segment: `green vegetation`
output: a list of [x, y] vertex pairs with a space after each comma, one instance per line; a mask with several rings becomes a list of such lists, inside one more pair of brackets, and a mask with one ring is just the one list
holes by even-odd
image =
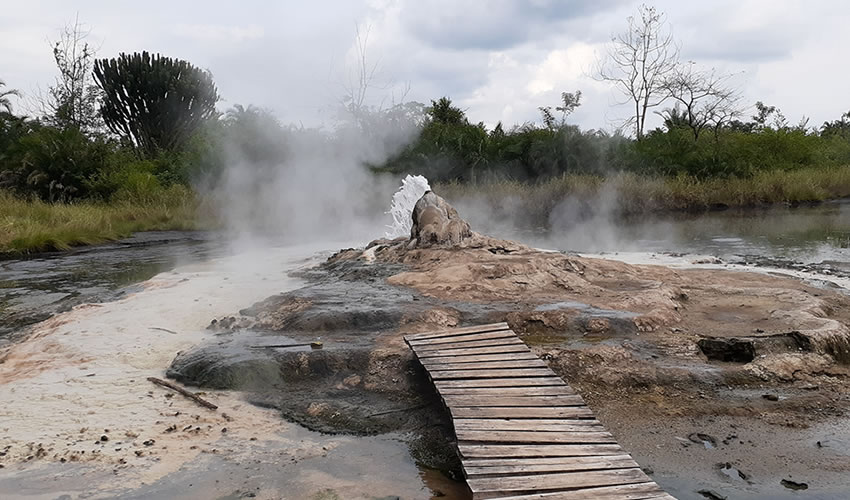
[[198, 203], [190, 191], [184, 187], [174, 186], [158, 193], [157, 197], [144, 200], [124, 199], [106, 203], [90, 201], [80, 201], [69, 203], [47, 203], [38, 199], [23, 199], [0, 191], [0, 254], [17, 254], [58, 250], [66, 250], [74, 246], [95, 244], [128, 236], [134, 232], [144, 230], [186, 230], [207, 228], [212, 223], [199, 221], [196, 210]]
[[620, 215], [630, 215], [651, 212], [674, 211], [701, 211], [729, 207], [754, 207], [777, 203], [791, 204], [822, 201], [850, 196], [850, 167], [814, 168], [810, 167], [789, 171], [776, 170], [761, 172], [749, 177], [719, 177], [703, 179], [686, 175], [674, 176], [649, 176], [626, 172], [608, 176], [585, 174], [568, 174], [535, 183], [507, 180], [476, 184], [455, 181], [435, 185], [434, 189], [450, 201], [476, 200], [497, 208], [510, 199], [511, 210], [529, 221], [545, 224], [551, 211], [568, 197], [592, 207], [601, 197], [611, 193], [616, 193], [613, 213]]

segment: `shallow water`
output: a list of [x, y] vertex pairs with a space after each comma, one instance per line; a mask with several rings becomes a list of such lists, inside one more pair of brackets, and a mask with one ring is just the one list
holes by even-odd
[[777, 261], [786, 265], [804, 266], [814, 264], [825, 270], [850, 276], [850, 199], [822, 203], [816, 206], [780, 207], [746, 210], [731, 210], [698, 214], [676, 214], [615, 220], [607, 217], [595, 216], [549, 230], [525, 229], [494, 230], [502, 236], [518, 238], [525, 243], [539, 247], [584, 253], [604, 253], [627, 252], [690, 254], [716, 256], [726, 261], [758, 264], [765, 261]]
[[64, 253], [43, 254], [31, 258], [0, 260], [0, 346], [3, 341], [3, 337], [27, 325], [41, 321], [58, 312], [68, 310], [75, 305], [83, 303], [95, 303], [116, 299], [133, 290], [132, 286], [179, 265], [202, 261], [224, 253], [225, 245], [211, 233], [171, 231], [138, 233], [131, 237], [116, 242], [77, 249]]

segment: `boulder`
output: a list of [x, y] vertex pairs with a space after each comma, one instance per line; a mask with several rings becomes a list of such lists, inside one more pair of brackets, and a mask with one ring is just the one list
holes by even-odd
[[438, 246], [453, 246], [458, 245], [465, 239], [472, 235], [469, 224], [461, 218], [456, 210], [442, 198], [431, 191], [427, 191], [416, 203], [412, 212], [412, 224], [409, 248], [420, 248]]

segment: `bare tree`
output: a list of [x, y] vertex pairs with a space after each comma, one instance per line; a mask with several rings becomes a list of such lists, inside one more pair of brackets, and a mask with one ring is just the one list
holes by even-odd
[[98, 108], [103, 94], [93, 80], [92, 72], [96, 51], [86, 40], [91, 32], [76, 17], [73, 22], [66, 25], [61, 29], [58, 40], [51, 42], [54, 59], [59, 73], [53, 85], [49, 86], [46, 93], [39, 92], [35, 97], [35, 105], [40, 113], [55, 125], [63, 128], [70, 126], [89, 132], [101, 129], [103, 124]]
[[[709, 70], [697, 70], [693, 61], [680, 65], [663, 80], [663, 89], [666, 95], [676, 103], [673, 109], [677, 111], [682, 107], [678, 117], [692, 132], [695, 142], [703, 131], [712, 127], [717, 130], [741, 113], [740, 104], [740, 92], [730, 85], [731, 74], [719, 73], [713, 69]], [[673, 111], [667, 110], [668, 120], [672, 121]]]
[[634, 127], [636, 138], [640, 141], [644, 135], [647, 114], [653, 108], [660, 105], [667, 97], [664, 88], [664, 81], [677, 67], [679, 50], [668, 27], [664, 14], [657, 12], [654, 7], [641, 5], [638, 10], [638, 15], [628, 17], [628, 29], [624, 32], [613, 36], [607, 51], [607, 58], [597, 62], [595, 73], [596, 79], [612, 83], [625, 99], [619, 104], [630, 104], [633, 108], [633, 116], [626, 122]]

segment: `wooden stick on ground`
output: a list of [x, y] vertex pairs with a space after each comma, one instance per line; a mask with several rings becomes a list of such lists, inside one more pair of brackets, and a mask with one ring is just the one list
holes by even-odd
[[147, 380], [155, 384], [169, 388], [205, 407], [213, 410], [217, 410], [217, 406], [186, 390], [170, 382], [154, 377], [148, 377]]

